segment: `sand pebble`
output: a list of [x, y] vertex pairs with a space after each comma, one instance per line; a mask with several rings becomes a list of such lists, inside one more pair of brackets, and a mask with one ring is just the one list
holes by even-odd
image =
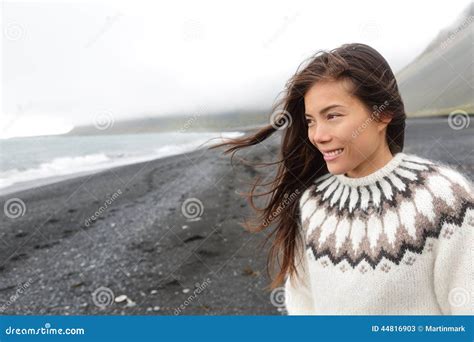
[[126, 306], [128, 307], [132, 307], [136, 306], [136, 303], [128, 298], [127, 297], [127, 302]]
[[182, 229], [186, 229], [190, 227], [188, 225], [184, 225], [183, 224]]
[[191, 290], [187, 288], [185, 289], [183, 289], [182, 291], [183, 293], [187, 293]]
[[159, 311], [160, 309], [160, 307], [159, 306], [155, 306], [154, 308], [153, 306], [153, 311]]
[[126, 295], [120, 295], [115, 298], [115, 302], [119, 303], [124, 301], [128, 299]]
[[155, 294], [159, 291], [156, 290], [153, 290], [152, 289], [151, 294]]

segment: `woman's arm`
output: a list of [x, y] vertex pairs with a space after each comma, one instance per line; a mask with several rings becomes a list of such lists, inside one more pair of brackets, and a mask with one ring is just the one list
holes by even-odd
[[315, 312], [308, 264], [307, 259], [307, 255], [305, 252], [301, 253], [300, 251], [305, 250], [306, 243], [305, 239], [306, 233], [305, 229], [302, 223], [314, 210], [313, 206], [309, 205], [306, 205], [311, 189], [307, 188], [303, 193], [299, 202], [300, 217], [298, 221], [299, 232], [303, 238], [303, 248], [297, 244], [296, 249], [297, 260], [296, 261], [296, 267], [298, 272], [298, 276], [290, 277], [288, 276], [285, 282], [285, 305], [289, 315], [311, 315]]
[[297, 261], [298, 277], [287, 277], [285, 284], [285, 305], [289, 316], [290, 315], [314, 315], [315, 313], [310, 278], [308, 272], [307, 256], [304, 252], [300, 262]]
[[442, 313], [446, 315], [474, 315], [474, 200], [472, 183], [460, 173], [448, 168], [441, 168], [442, 173], [453, 182], [461, 186], [454, 194], [455, 202], [459, 204], [456, 210], [443, 219], [441, 231], [438, 240], [434, 270], [434, 283], [435, 293]]
[[434, 279], [435, 291], [441, 310], [444, 315], [474, 315], [474, 225], [474, 212], [472, 208], [466, 210], [464, 217], [460, 225], [445, 223], [439, 237], [437, 252], [434, 268]]

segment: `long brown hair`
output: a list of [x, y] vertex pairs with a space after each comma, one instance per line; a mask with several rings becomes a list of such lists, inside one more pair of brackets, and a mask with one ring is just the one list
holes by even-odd
[[[232, 153], [231, 161], [238, 150], [260, 143], [279, 130], [283, 133], [278, 161], [270, 163], [258, 163], [258, 165], [278, 167], [275, 178], [270, 182], [263, 183], [257, 178], [250, 192], [245, 194], [252, 207], [258, 213], [255, 223], [243, 223], [244, 227], [253, 233], [265, 230], [271, 223], [275, 227], [265, 241], [265, 245], [271, 237], [275, 236], [267, 258], [267, 272], [270, 277], [270, 270], [278, 263], [280, 270], [270, 285], [270, 290], [280, 286], [288, 275], [298, 274], [295, 257], [300, 246], [303, 242], [301, 230], [299, 200], [305, 189], [318, 177], [328, 173], [328, 169], [321, 153], [310, 142], [307, 134], [308, 128], [305, 118], [304, 97], [309, 88], [317, 82], [323, 80], [350, 80], [353, 86], [351, 92], [372, 112], [376, 111], [391, 118], [386, 131], [386, 139], [391, 152], [394, 154], [403, 151], [406, 113], [394, 74], [384, 57], [374, 49], [367, 45], [355, 43], [343, 45], [330, 51], [321, 50], [300, 64], [296, 72], [285, 85], [284, 96], [273, 105], [269, 124], [248, 136], [229, 140], [211, 147], [228, 146], [224, 154]], [[271, 195], [268, 205], [263, 208], [256, 208], [253, 198]], [[271, 186], [269, 191], [257, 194], [255, 190], [259, 186]]]

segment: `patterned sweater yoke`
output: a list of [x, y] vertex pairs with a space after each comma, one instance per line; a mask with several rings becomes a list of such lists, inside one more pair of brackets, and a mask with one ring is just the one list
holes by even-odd
[[474, 255], [474, 202], [471, 182], [460, 173], [449, 167], [412, 154], [398, 153], [383, 167], [368, 176], [357, 178], [328, 174], [318, 178], [302, 194], [299, 204], [301, 214], [299, 224], [305, 245], [303, 256], [297, 260], [299, 279], [287, 278], [285, 283], [286, 307], [289, 314], [474, 314], [474, 281], [473, 277]]

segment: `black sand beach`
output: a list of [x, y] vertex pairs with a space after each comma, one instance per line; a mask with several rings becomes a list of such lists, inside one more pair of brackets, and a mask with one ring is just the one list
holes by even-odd
[[[239, 164], [232, 168], [228, 156], [222, 156], [219, 150], [200, 150], [191, 153], [113, 169], [0, 197], [2, 207], [10, 198], [18, 198], [26, 204], [23, 215], [16, 218], [8, 217], [2, 212], [0, 238], [0, 309], [3, 314], [116, 315], [263, 315], [278, 315], [286, 313], [271, 301], [270, 293], [263, 288], [269, 284], [265, 269], [268, 246], [263, 250], [260, 245], [267, 235], [247, 233], [238, 223], [252, 213], [246, 202], [236, 191], [249, 191], [244, 181], [250, 182], [261, 170]], [[405, 151], [448, 163], [472, 179], [474, 171], [473, 126], [453, 131], [445, 118], [412, 120], [408, 123]], [[262, 146], [256, 146], [239, 154], [250, 161], [275, 160], [280, 137], [276, 136]], [[200, 219], [191, 219], [183, 215], [182, 206], [188, 199], [198, 199], [202, 204]], [[198, 287], [200, 294], [192, 295]], [[96, 215], [101, 206], [106, 208]]]
[[[269, 294], [263, 289], [268, 283], [265, 272], [266, 253], [257, 245], [266, 237], [261, 234], [251, 234], [238, 225], [249, 212], [246, 201], [235, 192], [248, 190], [238, 180], [249, 181], [259, 172], [252, 167], [238, 166], [232, 171], [228, 157], [221, 156], [217, 150], [205, 150], [117, 168], [91, 175], [1, 197], [2, 205], [10, 198], [20, 198], [25, 204], [25, 214], [17, 218], [2, 217], [0, 260], [0, 300], [4, 314], [210, 314], [278, 314], [277, 308], [271, 304]], [[241, 155], [253, 161], [275, 157], [277, 143], [272, 143], [252, 149]], [[183, 215], [181, 206], [189, 198], [195, 198], [202, 202], [202, 214], [198, 220], [189, 219]], [[101, 206], [107, 208], [94, 220], [90, 219]], [[193, 292], [198, 286], [202, 289], [194, 299]], [[110, 302], [110, 295], [120, 302]]]

